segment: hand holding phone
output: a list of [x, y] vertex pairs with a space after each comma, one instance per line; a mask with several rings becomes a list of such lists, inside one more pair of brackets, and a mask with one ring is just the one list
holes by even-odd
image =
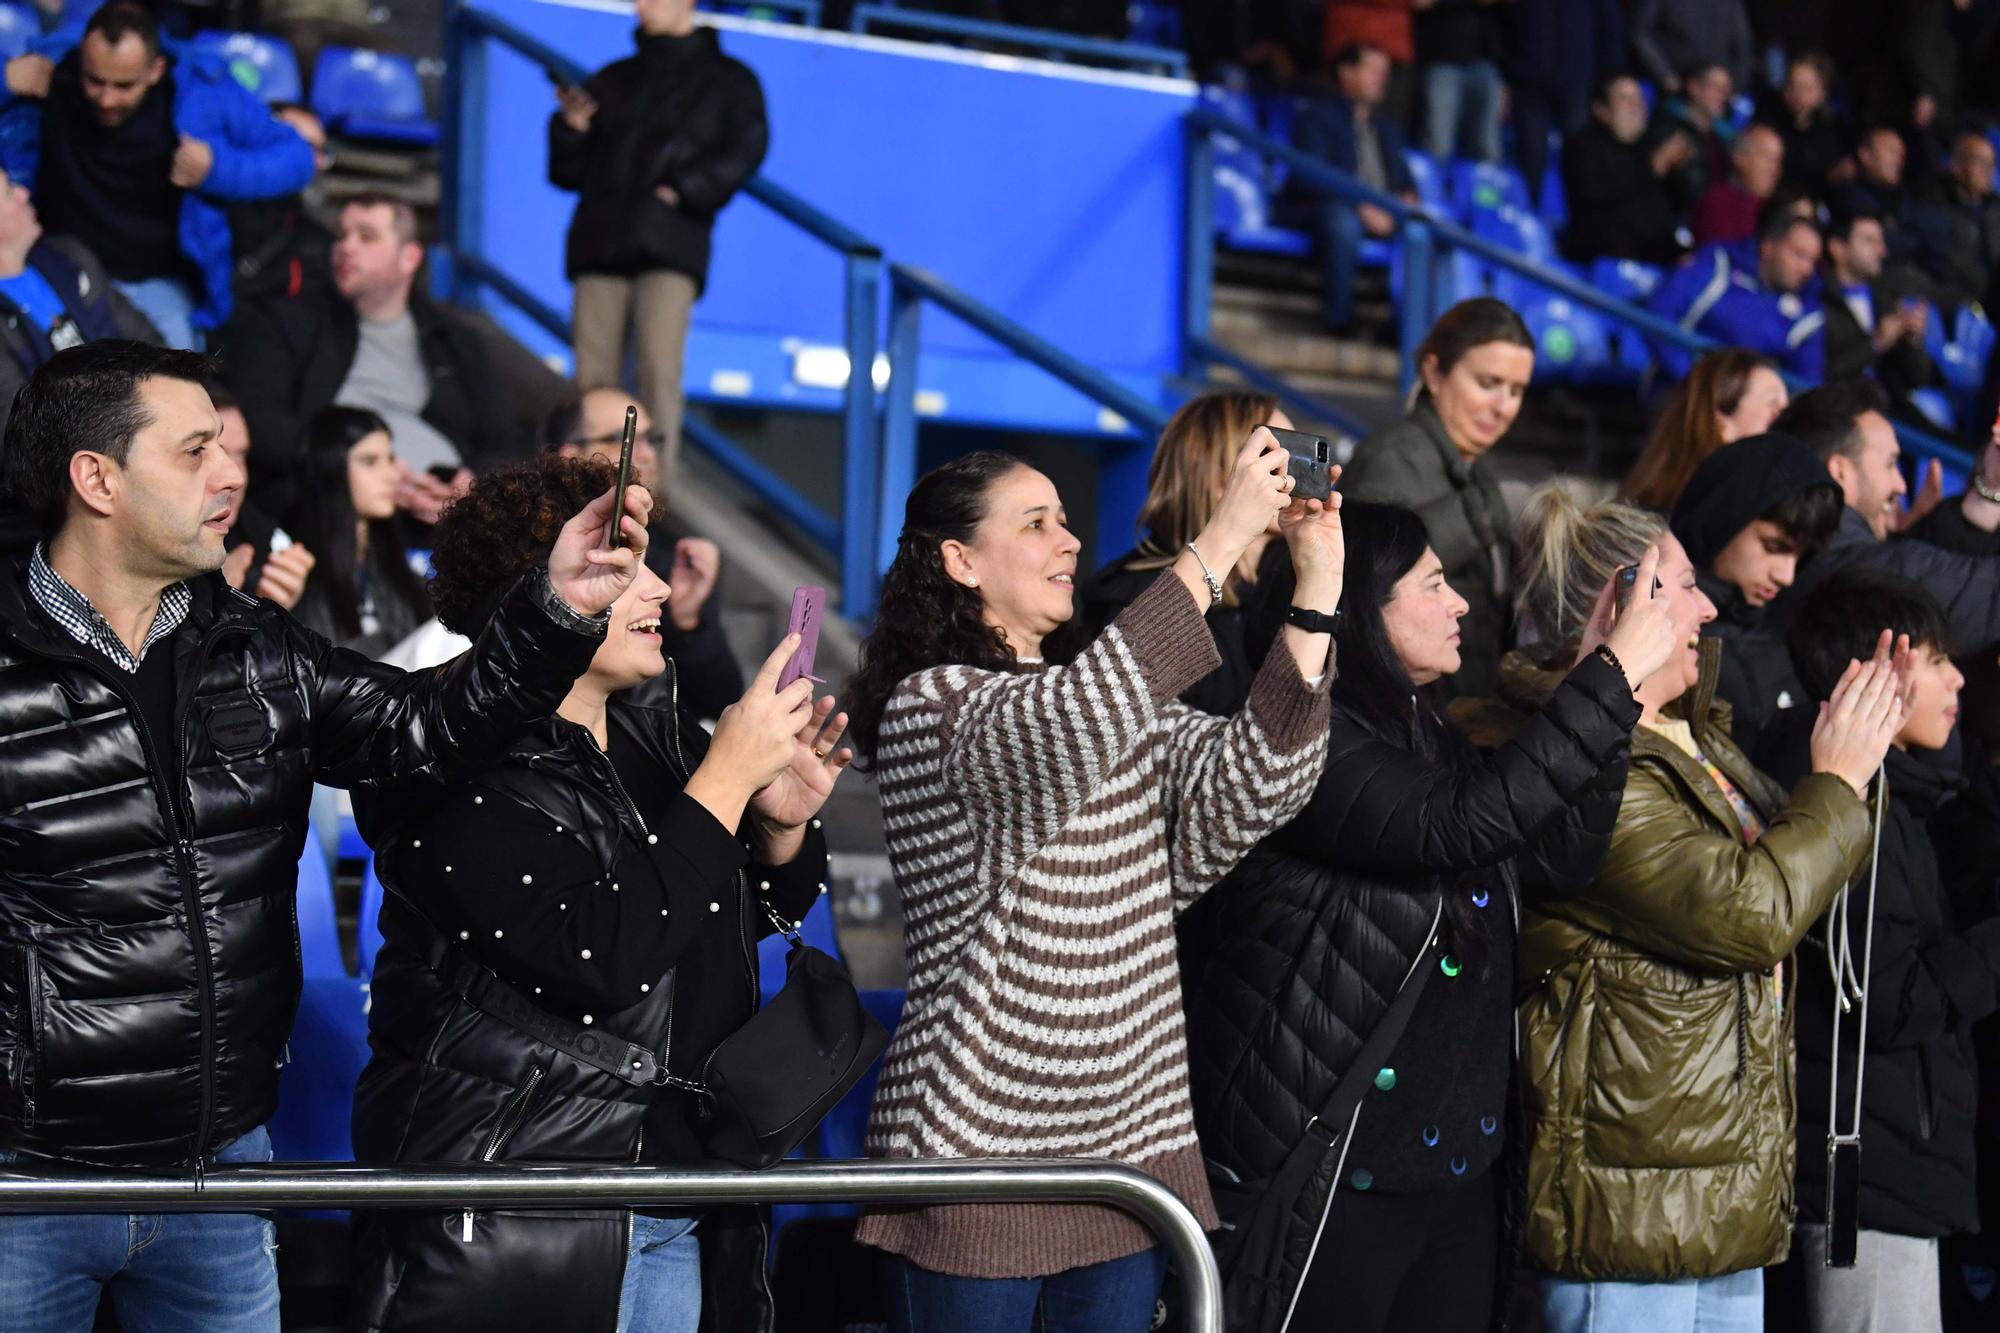
[[631, 483], [636, 432], [637, 406], [627, 406], [618, 471], [614, 514], [609, 543], [614, 550], [626, 544], [623, 528], [626, 495]]
[[[1629, 605], [1637, 582], [1638, 568], [1636, 564], [1619, 566], [1616, 575], [1616, 605], [1621, 612]], [[1652, 588], [1653, 595], [1657, 596], [1663, 589], [1663, 583], [1655, 576]]]
[[823, 683], [812, 674], [826, 596], [825, 587], [803, 586], [795, 590], [791, 606], [787, 633], [800, 635], [800, 645], [779, 676], [776, 688], [781, 691], [800, 678]]

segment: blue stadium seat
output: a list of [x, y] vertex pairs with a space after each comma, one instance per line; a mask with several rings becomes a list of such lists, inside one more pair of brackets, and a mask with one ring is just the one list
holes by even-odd
[[1473, 214], [1470, 225], [1475, 234], [1498, 243], [1524, 258], [1537, 263], [1547, 264], [1555, 258], [1554, 241], [1545, 224], [1532, 212], [1509, 204], [1493, 209], [1482, 209]]
[[1180, 5], [1156, 0], [1134, 0], [1127, 8], [1127, 41], [1178, 49], [1183, 45]]
[[42, 34], [39, 16], [31, 6], [8, 3], [0, 5], [0, 60], [10, 60], [25, 53], [33, 40]]
[[1994, 351], [1996, 340], [1995, 328], [1990, 318], [1980, 309], [1968, 303], [1960, 307], [1950, 341], [1936, 357], [1937, 364], [1954, 393], [1968, 397], [1978, 393]]
[[1509, 206], [1530, 212], [1532, 204], [1525, 180], [1517, 169], [1510, 165], [1486, 163], [1464, 159], [1453, 159], [1446, 169], [1449, 196], [1462, 219], [1468, 222], [1479, 212]]
[[1425, 207], [1441, 214], [1448, 209], [1448, 199], [1442, 174], [1436, 160], [1418, 149], [1406, 148], [1404, 154], [1419, 200]]
[[1601, 258], [1592, 262], [1586, 280], [1594, 287], [1609, 295], [1643, 307], [1664, 276], [1664, 268], [1635, 260]]
[[351, 1114], [358, 1077], [369, 1057], [367, 1038], [367, 983], [344, 974], [306, 978], [288, 1047], [289, 1060], [280, 1072], [279, 1104], [269, 1123], [275, 1160], [352, 1161]]
[[1551, 153], [1551, 160], [1544, 172], [1537, 214], [1552, 233], [1560, 234], [1567, 226], [1569, 219], [1565, 189], [1560, 168], [1560, 150]]
[[1910, 403], [1936, 430], [1948, 436], [1956, 434], [1958, 413], [1950, 395], [1935, 386], [1912, 390], [1909, 395]]
[[292, 48], [281, 39], [257, 33], [210, 30], [197, 33], [191, 44], [196, 50], [214, 55], [224, 63], [236, 81], [267, 104], [300, 102], [304, 99], [301, 74]]
[[333, 132], [349, 137], [422, 146], [436, 145], [439, 126], [426, 115], [423, 88], [413, 61], [402, 55], [354, 48], [326, 47], [317, 59], [313, 76], [311, 106]]
[[[1602, 316], [1507, 270], [1495, 271], [1493, 295], [1513, 307], [1522, 316], [1537, 344], [1536, 378], [1575, 384], [1620, 384], [1630, 382], [1630, 370], [1613, 351], [1610, 325]], [[1550, 265], [1582, 281], [1582, 275], [1560, 261], [1549, 260]]]
[[332, 880], [321, 838], [309, 824], [305, 845], [298, 866], [296, 909], [302, 969], [306, 978], [348, 976], [340, 945]]

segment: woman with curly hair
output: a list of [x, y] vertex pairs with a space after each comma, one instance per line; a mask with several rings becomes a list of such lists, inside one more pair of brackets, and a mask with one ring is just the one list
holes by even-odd
[[[1292, 503], [1285, 451], [1259, 426], [1237, 453], [1221, 498], [1205, 527], [1085, 652], [1063, 667], [1043, 663], [1043, 642], [1071, 618], [1078, 549], [1052, 482], [1015, 458], [987, 451], [956, 460], [918, 481], [851, 694], [858, 742], [878, 773], [890, 859], [903, 900], [910, 979], [903, 1022], [887, 1054], [870, 1122], [869, 1154], [892, 1158], [1093, 1156], [1129, 1162], [1169, 1184], [1211, 1228], [1217, 1223], [1191, 1115], [1172, 919], [1306, 801], [1325, 752], [1330, 635], [1344, 567], [1337, 504]], [[889, 1320], [898, 1333], [1136, 1332], [1150, 1327], [1165, 1260], [1143, 1225], [1100, 1205], [962, 1204], [867, 1214], [857, 1236], [889, 1253]], [[1219, 662], [1204, 616], [1246, 548], [1279, 513], [1299, 583], [1288, 625], [1234, 719], [1207, 717], [1174, 700]]]
[[1724, 445], [1766, 432], [1788, 404], [1788, 390], [1773, 360], [1747, 348], [1731, 347], [1708, 352], [1669, 394], [1649, 440], [1623, 484], [1619, 498], [1629, 504], [1663, 513], [1670, 511], [1700, 463]]
[[[640, 701], [634, 688], [672, 671], [657, 631], [669, 587], [644, 569], [611, 608], [608, 637], [555, 716], [486, 770], [426, 800], [398, 791], [373, 791], [356, 801], [386, 892], [369, 1024], [373, 1056], [360, 1081], [354, 1113], [355, 1150], [363, 1160], [634, 1162], [664, 1165], [704, 1162], [698, 1084], [704, 1056], [752, 1015], [756, 997], [755, 942], [774, 922], [799, 920], [826, 886], [826, 848], [815, 817], [852, 755], [835, 747], [846, 721], [804, 681], [775, 688], [797, 637], [781, 642], [740, 700], [723, 711], [711, 738], [676, 702], [672, 684]], [[769, 1329], [762, 1223], [747, 1209], [359, 1213], [356, 1324], [369, 1329]], [[447, 628], [476, 635], [519, 572], [542, 560], [564, 516], [612, 482], [604, 463], [547, 456], [486, 478], [447, 511], [437, 530], [435, 602]]]

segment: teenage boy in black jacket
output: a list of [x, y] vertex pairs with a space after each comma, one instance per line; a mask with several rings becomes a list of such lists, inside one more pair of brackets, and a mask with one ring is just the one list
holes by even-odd
[[[1866, 977], [1860, 976], [1870, 923], [1867, 873], [1808, 936], [1797, 960], [1799, 1254], [1812, 1328], [1939, 1328], [1938, 1239], [1977, 1228], [1976, 1153], [1977, 1066], [1972, 1040], [1973, 1023], [2000, 1011], [2000, 919], [1991, 892], [1976, 913], [1953, 903], [1940, 868], [1959, 859], [1954, 845], [1938, 840], [1964, 783], [1938, 753], [1954, 741], [1962, 676], [1946, 654], [1951, 630], [1942, 609], [1925, 588], [1891, 573], [1857, 565], [1832, 575], [1802, 605], [1787, 634], [1809, 700], [1825, 700], [1850, 659], [1872, 655], [1883, 630], [1907, 637], [1911, 651], [1909, 714], [1884, 763], [1888, 789], [1874, 872], [1873, 938]], [[1861, 1132], [1858, 1263], [1852, 1268], [1825, 1268], [1826, 1168], [1830, 1111], [1848, 1128], [1853, 1107], [1859, 1004], [1846, 1016], [1840, 1053], [1841, 1087], [1830, 1089], [1831, 1028], [1836, 997], [1833, 967], [1844, 929], [1851, 953], [1850, 1000], [1864, 984], [1869, 994]], [[1786, 782], [1800, 774], [1806, 747], [1798, 743], [1771, 773]]]

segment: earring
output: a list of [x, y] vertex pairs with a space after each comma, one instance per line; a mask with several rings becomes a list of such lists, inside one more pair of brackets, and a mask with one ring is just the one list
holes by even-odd
[[977, 588], [979, 580], [975, 575], [967, 579], [966, 583], [966, 587]]

